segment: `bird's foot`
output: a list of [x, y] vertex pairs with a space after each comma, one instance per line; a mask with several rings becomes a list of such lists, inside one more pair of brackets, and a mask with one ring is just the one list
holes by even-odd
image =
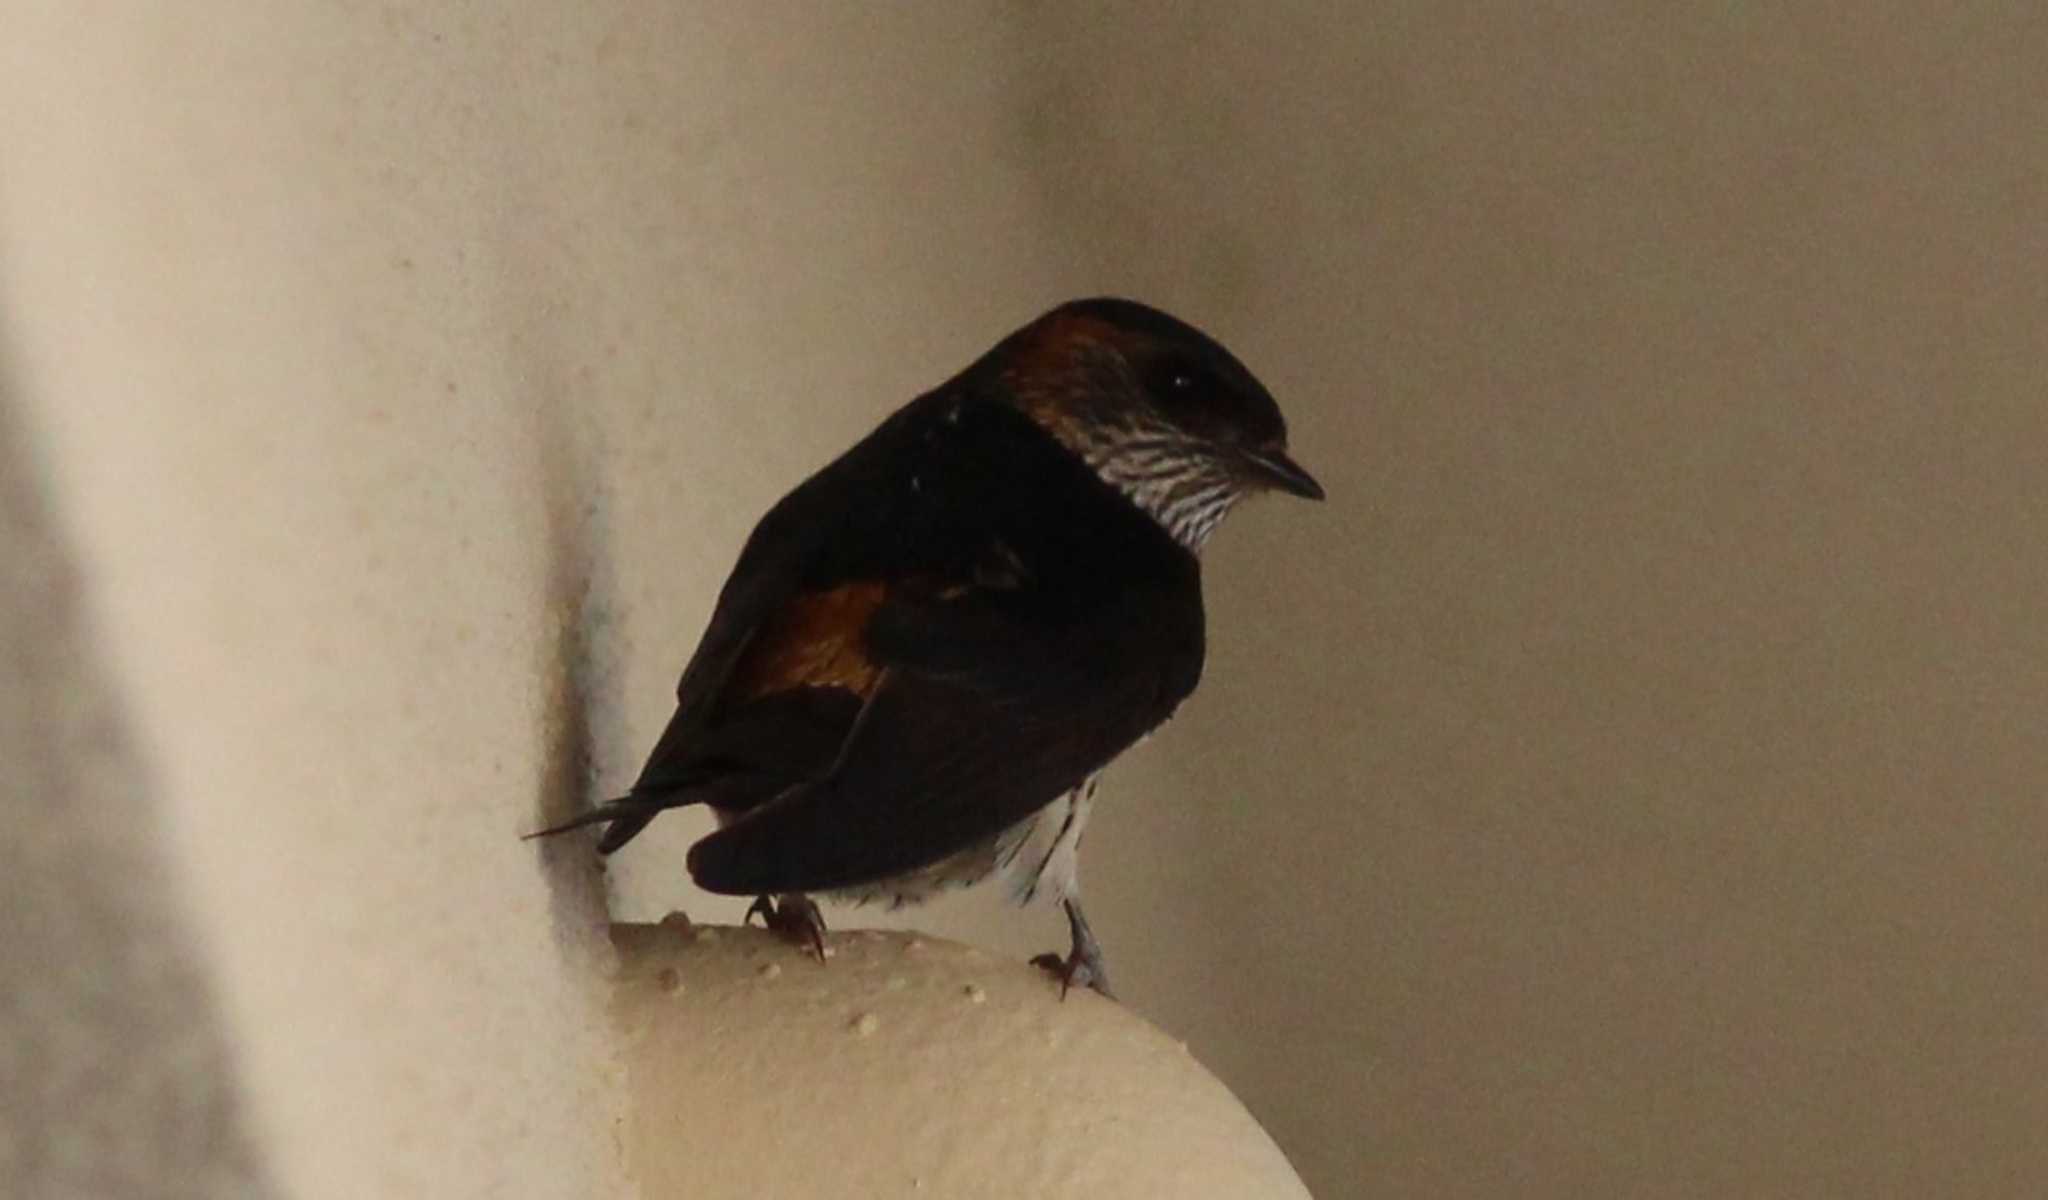
[[1048, 952], [1030, 959], [1031, 964], [1046, 971], [1059, 981], [1061, 999], [1065, 998], [1069, 990], [1076, 985], [1088, 987], [1107, 997], [1114, 998], [1102, 976], [1100, 962], [1078, 952], [1072, 952], [1064, 957]]
[[1033, 958], [1030, 962], [1060, 979], [1062, 1000], [1071, 988], [1078, 985], [1088, 987], [1107, 998], [1115, 999], [1109, 987], [1102, 948], [1094, 936], [1077, 901], [1068, 898], [1061, 903], [1069, 920], [1072, 944], [1069, 954], [1063, 958], [1050, 952]]
[[821, 963], [827, 958], [824, 937], [826, 927], [822, 914], [816, 904], [803, 894], [793, 893], [778, 896], [762, 895], [756, 898], [745, 914], [742, 923], [749, 923], [756, 914], [760, 915], [766, 928], [809, 948]]

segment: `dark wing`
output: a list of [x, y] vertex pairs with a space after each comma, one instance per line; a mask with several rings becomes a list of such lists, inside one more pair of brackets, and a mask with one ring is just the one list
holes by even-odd
[[[795, 582], [729, 615], [739, 624], [739, 611], [747, 613], [743, 630], [716, 669], [685, 676], [677, 711], [633, 788], [635, 794], [657, 795], [700, 785], [708, 774], [731, 783], [734, 773], [760, 775], [772, 791], [823, 772], [836, 757], [847, 730], [881, 674], [863, 647], [862, 632], [883, 600], [884, 584], [865, 581], [810, 587]], [[734, 794], [721, 807], [750, 807], [747, 795]], [[702, 648], [692, 665], [707, 659]]]
[[1075, 619], [1047, 623], [1036, 606], [969, 590], [949, 599], [888, 605], [869, 628], [869, 647], [886, 669], [829, 776], [791, 791], [694, 846], [688, 862], [694, 879], [709, 890], [734, 894], [826, 890], [862, 884], [917, 869], [1009, 827], [1077, 784], [1167, 718], [1198, 677], [1202, 652], [1199, 589], [1183, 575], [1143, 584], [1128, 579]]
[[725, 810], [744, 810], [828, 769], [880, 672], [865, 661], [861, 632], [879, 603], [888, 578], [903, 573], [898, 554], [875, 536], [890, 526], [892, 480], [909, 477], [923, 445], [915, 430], [931, 425], [935, 397], [925, 397], [905, 407], [850, 450], [785, 496], [757, 524], [723, 587], [704, 634], [677, 685], [677, 708], [629, 793], [534, 836], [602, 823], [609, 825], [597, 848], [606, 854], [620, 848], [665, 809], [704, 802]]
[[631, 794], [581, 819], [612, 822], [601, 849], [616, 848], [664, 808], [705, 801], [734, 822], [693, 849], [690, 868], [704, 887], [734, 893], [816, 890], [869, 881], [926, 865], [1009, 826], [1076, 784], [1163, 720], [1195, 684], [1203, 655], [1198, 569], [1192, 556], [1011, 406], [942, 389], [911, 404], [777, 505], [751, 536], [678, 689], [678, 709]]
[[[745, 811], [828, 771], [881, 674], [866, 652], [864, 629], [887, 595], [973, 572], [983, 538], [984, 493], [1009, 494], [1012, 473], [1033, 459], [1005, 453], [1003, 442], [1018, 433], [988, 401], [976, 402], [949, 385], [911, 402], [777, 503], [756, 525], [723, 588], [703, 636], [678, 684], [676, 710], [629, 794], [545, 832], [609, 822], [598, 849], [608, 853], [623, 845], [666, 808], [706, 802], [726, 813]], [[1022, 432], [1050, 446], [1032, 427]]]
[[[931, 517], [907, 511], [899, 493], [934, 447], [923, 433], [936, 427], [942, 396], [917, 398], [782, 499], [753, 528], [676, 688], [676, 710], [628, 794], [542, 833], [608, 822], [598, 849], [606, 855], [626, 844], [663, 810], [706, 802], [724, 811], [745, 811], [830, 768], [880, 673], [866, 658], [861, 634], [892, 582], [921, 564], [902, 547], [940, 547], [942, 540], [925, 537]], [[919, 510], [933, 511], [935, 496], [913, 496]]]
[[693, 848], [689, 867], [701, 887], [734, 894], [823, 890], [866, 883], [922, 867], [1005, 829], [1073, 787], [1167, 718], [1199, 678], [1203, 649], [1198, 565], [1192, 555], [1023, 416], [993, 401], [945, 408], [913, 440], [933, 453], [907, 456], [917, 469], [894, 489], [902, 503], [881, 506], [882, 523], [849, 543], [868, 548], [863, 575], [887, 581], [858, 649], [879, 672], [830, 771], [782, 792]]

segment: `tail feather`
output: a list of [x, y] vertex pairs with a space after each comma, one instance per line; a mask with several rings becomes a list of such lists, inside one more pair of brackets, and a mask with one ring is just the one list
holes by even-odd
[[646, 827], [662, 809], [676, 806], [676, 801], [629, 795], [596, 806], [569, 819], [549, 827], [522, 835], [522, 841], [550, 837], [597, 824], [610, 825], [596, 845], [600, 854], [609, 855], [623, 846]]
[[549, 837], [597, 824], [610, 825], [597, 844], [599, 853], [609, 855], [636, 837], [661, 811], [707, 803], [725, 813], [745, 812], [789, 787], [790, 780], [776, 774], [731, 771], [702, 775], [681, 784], [664, 778], [659, 790], [636, 791], [601, 804], [547, 828], [523, 835], [526, 840]]
[[651, 823], [656, 813], [650, 811], [621, 817], [614, 819], [598, 842], [597, 849], [600, 854], [608, 856], [628, 843]]

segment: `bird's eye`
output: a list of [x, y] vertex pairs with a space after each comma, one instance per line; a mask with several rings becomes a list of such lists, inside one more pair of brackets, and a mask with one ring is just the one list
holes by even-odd
[[1190, 362], [1169, 360], [1157, 366], [1152, 375], [1154, 394], [1163, 400], [1175, 402], [1185, 401], [1199, 394], [1204, 376], [1199, 366]]

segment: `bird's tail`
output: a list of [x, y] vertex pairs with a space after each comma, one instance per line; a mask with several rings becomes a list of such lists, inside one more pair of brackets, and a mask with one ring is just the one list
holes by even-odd
[[523, 835], [523, 840], [550, 837], [595, 824], [609, 824], [596, 846], [600, 854], [608, 855], [621, 848], [640, 832], [664, 809], [677, 806], [674, 796], [661, 798], [629, 795], [596, 806], [574, 817], [549, 827]]

